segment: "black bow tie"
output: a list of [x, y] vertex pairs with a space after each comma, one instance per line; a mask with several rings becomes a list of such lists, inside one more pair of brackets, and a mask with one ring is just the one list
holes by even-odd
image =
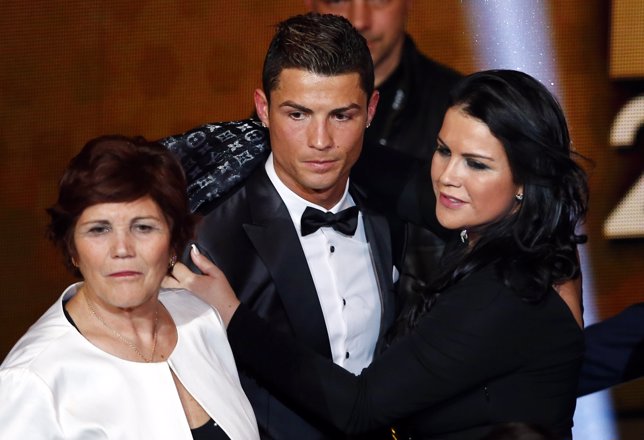
[[325, 212], [308, 206], [304, 211], [301, 220], [301, 233], [303, 237], [317, 231], [320, 227], [327, 226], [331, 227], [337, 231], [350, 236], [354, 235], [357, 227], [359, 210], [357, 206], [353, 206], [335, 214], [331, 212]]

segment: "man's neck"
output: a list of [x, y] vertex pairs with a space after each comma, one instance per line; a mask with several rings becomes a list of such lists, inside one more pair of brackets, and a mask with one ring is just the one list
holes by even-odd
[[[285, 178], [274, 165], [272, 152], [265, 164], [265, 169], [269, 178], [276, 187], [281, 196], [283, 191], [287, 191], [291, 193], [295, 196], [305, 201], [323, 208], [326, 210], [330, 210], [341, 201], [345, 198], [348, 191], [348, 176], [339, 179], [337, 184], [331, 188], [321, 191], [301, 187], [293, 183], [292, 179]], [[282, 189], [278, 188], [280, 185]]]
[[390, 55], [390, 56], [380, 62], [378, 65], [374, 66], [375, 84], [376, 88], [380, 87], [391, 75], [396, 69], [401, 62], [403, 49], [405, 40], [404, 35], [400, 42]]

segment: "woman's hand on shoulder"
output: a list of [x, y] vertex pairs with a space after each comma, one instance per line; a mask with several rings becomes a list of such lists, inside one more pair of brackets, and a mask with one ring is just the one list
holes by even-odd
[[206, 257], [199, 252], [196, 245], [192, 244], [190, 254], [192, 260], [196, 267], [201, 271], [203, 275], [197, 274], [193, 272], [185, 265], [181, 263], [176, 263], [170, 275], [166, 276], [161, 285], [166, 288], [182, 288], [190, 291], [212, 306], [217, 309], [226, 327], [240, 303], [223, 272]]

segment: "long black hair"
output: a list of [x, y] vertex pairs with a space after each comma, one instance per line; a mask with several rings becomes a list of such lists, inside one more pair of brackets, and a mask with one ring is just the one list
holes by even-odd
[[502, 144], [506, 152], [515, 183], [523, 185], [523, 197], [518, 209], [498, 221], [476, 228], [477, 240], [469, 246], [448, 246], [437, 275], [423, 294], [400, 318], [395, 330], [396, 336], [407, 333], [429, 309], [440, 293], [482, 266], [493, 264], [504, 283], [526, 301], [539, 302], [554, 285], [577, 277], [580, 271], [576, 245], [586, 241], [586, 236], [577, 232], [587, 210], [588, 194], [586, 174], [574, 159], [579, 155], [572, 150], [567, 124], [561, 107], [552, 94], [539, 82], [525, 73], [509, 70], [489, 70], [468, 75], [452, 89], [450, 106], [486, 124], [491, 132]]

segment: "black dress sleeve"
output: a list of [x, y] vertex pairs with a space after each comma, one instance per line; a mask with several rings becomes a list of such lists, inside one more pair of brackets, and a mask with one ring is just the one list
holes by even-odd
[[450, 292], [421, 321], [413, 333], [391, 347], [357, 377], [318, 355], [285, 335], [275, 331], [242, 305], [234, 315], [228, 327], [229, 338], [238, 366], [250, 369], [267, 388], [282, 395], [293, 404], [313, 412], [347, 433], [357, 433], [384, 426], [431, 407], [494, 378], [517, 369], [523, 361], [518, 353], [517, 346], [522, 339], [521, 328], [527, 322], [522, 315], [520, 301], [516, 300], [495, 283], [486, 283], [475, 279], [462, 289]]

